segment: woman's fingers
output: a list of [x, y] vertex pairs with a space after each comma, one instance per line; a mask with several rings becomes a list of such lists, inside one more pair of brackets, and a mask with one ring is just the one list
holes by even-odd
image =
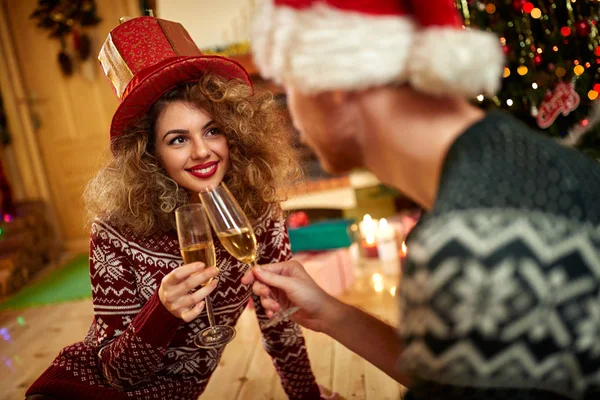
[[185, 322], [189, 322], [193, 320], [198, 317], [204, 308], [205, 304], [205, 300], [200, 302], [194, 305], [194, 307], [188, 309], [182, 312], [180, 318], [184, 320]]
[[216, 287], [218, 283], [215, 279], [204, 286], [200, 289], [194, 292], [189, 295], [190, 299], [189, 303], [194, 304], [198, 303], [206, 298]]
[[184, 290], [186, 293], [191, 290], [195, 289], [206, 283], [218, 275], [219, 271], [216, 267], [209, 267], [211, 268], [206, 268], [199, 272], [195, 273], [188, 277], [185, 281], [185, 286]]
[[205, 264], [201, 262], [195, 262], [188, 264], [184, 265], [175, 269], [163, 278], [163, 282], [166, 280], [168, 284], [173, 286], [178, 284], [187, 279], [189, 276], [202, 270], [205, 268]]

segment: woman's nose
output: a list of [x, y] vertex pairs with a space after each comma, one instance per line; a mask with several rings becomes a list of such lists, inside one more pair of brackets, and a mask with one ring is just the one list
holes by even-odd
[[208, 158], [211, 154], [211, 150], [201, 138], [194, 143], [194, 152], [193, 156], [196, 158]]

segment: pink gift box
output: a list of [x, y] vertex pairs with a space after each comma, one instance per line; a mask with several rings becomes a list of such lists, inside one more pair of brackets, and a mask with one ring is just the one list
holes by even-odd
[[356, 278], [354, 262], [350, 254], [349, 248], [343, 248], [334, 250], [321, 252], [301, 252], [294, 254], [293, 259], [303, 264], [308, 273], [324, 291], [332, 295], [340, 295], [355, 283]]

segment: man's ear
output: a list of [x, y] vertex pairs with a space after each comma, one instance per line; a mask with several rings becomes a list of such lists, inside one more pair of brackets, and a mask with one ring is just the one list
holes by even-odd
[[350, 98], [350, 93], [346, 91], [342, 90], [332, 90], [330, 91], [322, 92], [317, 95], [319, 101], [329, 106], [338, 107], [345, 105]]

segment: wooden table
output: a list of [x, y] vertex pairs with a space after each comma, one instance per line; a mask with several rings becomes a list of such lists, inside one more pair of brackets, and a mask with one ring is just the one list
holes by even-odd
[[[23, 400], [26, 389], [47, 367], [64, 346], [82, 340], [92, 320], [92, 308], [90, 300], [86, 300], [18, 311], [7, 311], [0, 313], [0, 400]], [[267, 353], [263, 350], [255, 317], [252, 310], [246, 310], [236, 326], [238, 333], [236, 339], [226, 348], [221, 361], [201, 399], [238, 400], [249, 400], [286, 399], [278, 377]], [[325, 335], [304, 330], [313, 369], [319, 383], [341, 394], [346, 399], [371, 400], [399, 399], [404, 391], [403, 387], [366, 361]], [[384, 278], [382, 290], [376, 292], [372, 280], [372, 274], [377, 272], [377, 265], [372, 266], [367, 269], [360, 268], [362, 275], [351, 289], [340, 297], [346, 302], [359, 306], [392, 323], [397, 323], [397, 310], [393, 288], [399, 278]]]

